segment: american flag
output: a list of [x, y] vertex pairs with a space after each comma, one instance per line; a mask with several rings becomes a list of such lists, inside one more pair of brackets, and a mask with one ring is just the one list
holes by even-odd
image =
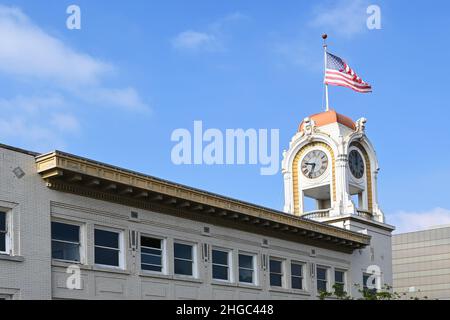
[[372, 92], [372, 87], [367, 83], [363, 81], [345, 61], [338, 57], [332, 54], [327, 52], [326, 66], [325, 77], [324, 83], [326, 84], [347, 87], [361, 93], [365, 93]]

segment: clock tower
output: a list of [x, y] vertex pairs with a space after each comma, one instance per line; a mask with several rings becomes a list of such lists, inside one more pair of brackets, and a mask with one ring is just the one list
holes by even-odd
[[384, 223], [384, 215], [378, 205], [376, 180], [379, 169], [375, 151], [365, 132], [366, 119], [362, 118], [355, 122], [351, 119], [334, 111], [330, 110], [305, 118], [301, 123], [297, 132], [292, 139], [288, 150], [284, 152], [282, 167], [284, 177], [285, 193], [285, 200], [284, 211], [296, 215], [321, 220], [349, 214], [364, 217], [379, 222]]
[[391, 233], [395, 228], [386, 224], [384, 214], [378, 205], [377, 190], [377, 177], [379, 169], [375, 151], [365, 132], [366, 119], [362, 118], [356, 121], [333, 110], [329, 110], [305, 118], [300, 124], [297, 132], [290, 141], [289, 149], [283, 152], [282, 170], [284, 179], [285, 200], [284, 211], [290, 214], [318, 221], [354, 231], [368, 234], [372, 237], [370, 247], [358, 251], [352, 258], [352, 276], [360, 281], [361, 269], [374, 268], [379, 271], [379, 285], [392, 283], [391, 248]]

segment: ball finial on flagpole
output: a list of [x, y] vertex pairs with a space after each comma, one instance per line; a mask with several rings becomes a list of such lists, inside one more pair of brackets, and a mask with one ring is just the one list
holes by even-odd
[[328, 37], [329, 36], [325, 33], [323, 34], [322, 35], [323, 42], [324, 48], [326, 45], [326, 40]]

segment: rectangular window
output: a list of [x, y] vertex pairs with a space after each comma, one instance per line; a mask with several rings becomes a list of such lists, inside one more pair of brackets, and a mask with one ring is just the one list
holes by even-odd
[[212, 252], [212, 273], [213, 279], [218, 280], [231, 281], [230, 276], [230, 251], [223, 250], [217, 249], [213, 249]]
[[327, 292], [328, 290], [328, 269], [324, 267], [319, 267], [318, 265], [317, 270], [317, 291], [320, 292]]
[[52, 258], [55, 259], [74, 262], [80, 262], [80, 226], [65, 223], [55, 222], [51, 222], [52, 251]]
[[7, 214], [4, 212], [0, 212], [0, 253], [9, 253], [8, 250], [8, 233], [7, 218]]
[[163, 255], [164, 247], [164, 240], [160, 239], [143, 236], [141, 238], [141, 269], [143, 270], [156, 272], [160, 273], [164, 273]]
[[303, 264], [292, 262], [291, 265], [291, 286], [294, 290], [295, 289], [303, 290], [304, 287], [303, 282]]
[[335, 291], [339, 293], [341, 293], [345, 292], [345, 271], [341, 270], [335, 270]]
[[239, 254], [239, 282], [246, 283], [254, 284], [256, 283], [255, 274], [255, 256], [253, 255], [243, 254]]
[[194, 276], [194, 247], [193, 245], [178, 243], [174, 243], [174, 264], [175, 274], [179, 275]]
[[99, 265], [115, 267], [122, 267], [122, 239], [121, 232], [116, 231], [112, 231], [101, 229], [95, 229], [94, 240], [95, 238], [95, 264]]
[[270, 280], [270, 285], [273, 286], [278, 287], [282, 287], [283, 285], [283, 263], [281, 260], [273, 259], [271, 258], [269, 262]]

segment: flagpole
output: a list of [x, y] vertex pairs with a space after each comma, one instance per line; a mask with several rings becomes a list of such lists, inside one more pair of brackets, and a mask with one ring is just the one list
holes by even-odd
[[[324, 55], [324, 77], [325, 77], [327, 62], [327, 43], [326, 45], [327, 34], [323, 34], [322, 37], [323, 41]], [[325, 102], [326, 106], [325, 107], [326, 111], [329, 111], [329, 103], [328, 88], [328, 84], [325, 84]]]

